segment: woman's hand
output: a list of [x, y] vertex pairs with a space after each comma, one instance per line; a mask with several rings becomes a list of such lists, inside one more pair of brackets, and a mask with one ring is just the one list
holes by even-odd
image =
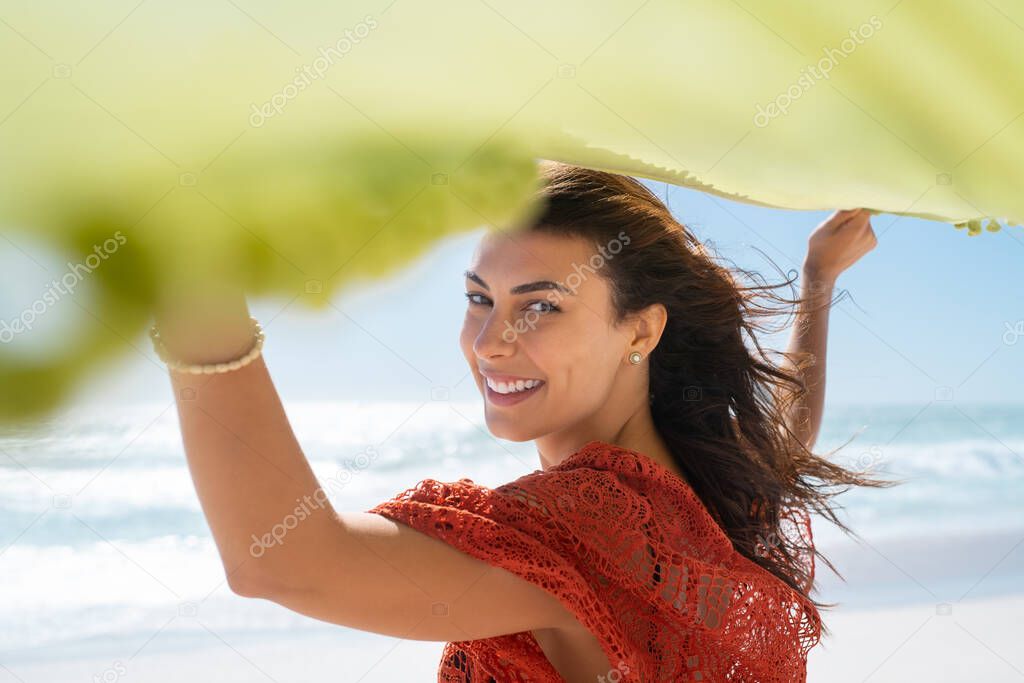
[[877, 240], [870, 223], [871, 214], [867, 209], [839, 210], [820, 224], [809, 237], [808, 250], [804, 265], [804, 271], [814, 274], [816, 278], [824, 280], [834, 280], [844, 271], [877, 245]]

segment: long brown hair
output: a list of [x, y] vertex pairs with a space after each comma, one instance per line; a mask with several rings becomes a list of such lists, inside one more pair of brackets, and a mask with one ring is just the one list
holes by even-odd
[[[736, 550], [809, 598], [814, 579], [813, 558], [819, 555], [835, 573], [840, 574], [804, 535], [791, 533], [792, 511], [818, 512], [849, 534], [853, 532], [837, 517], [830, 499], [854, 486], [888, 487], [899, 482], [865, 478], [866, 471], [852, 471], [810, 451], [788, 427], [787, 414], [807, 392], [801, 373], [812, 360], [764, 349], [757, 339], [758, 333], [777, 331], [766, 323], [802, 303], [798, 298], [783, 298], [773, 290], [792, 285], [795, 278], [770, 286], [756, 273], [725, 265], [682, 225], [652, 191], [632, 177], [555, 162], [541, 161], [541, 207], [525, 229], [589, 240], [596, 249], [629, 235], [627, 244], [597, 271], [609, 281], [617, 320], [656, 302], [665, 305], [669, 318], [658, 345], [649, 355], [651, 408], [654, 423], [686, 480], [733, 543]], [[741, 287], [739, 274], [755, 283]], [[818, 608], [835, 606], [811, 600]]]

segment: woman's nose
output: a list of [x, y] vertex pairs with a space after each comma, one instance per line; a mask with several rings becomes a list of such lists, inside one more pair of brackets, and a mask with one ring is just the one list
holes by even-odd
[[481, 357], [491, 357], [505, 355], [509, 355], [514, 347], [519, 333], [513, 323], [506, 317], [493, 312], [483, 323], [478, 331], [474, 343], [474, 352]]

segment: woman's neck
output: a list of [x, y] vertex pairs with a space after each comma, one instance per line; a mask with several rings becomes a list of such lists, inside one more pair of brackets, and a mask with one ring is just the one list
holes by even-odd
[[565, 433], [547, 435], [535, 440], [542, 469], [547, 470], [559, 464], [590, 441], [598, 440], [642, 453], [671, 471], [679, 473], [670, 451], [655, 426], [647, 405], [632, 415], [616, 430], [584, 429], [574, 430], [571, 434]]

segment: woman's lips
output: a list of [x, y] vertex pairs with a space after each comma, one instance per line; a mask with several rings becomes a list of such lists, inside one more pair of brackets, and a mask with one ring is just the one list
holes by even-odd
[[546, 386], [546, 382], [528, 389], [518, 392], [503, 394], [493, 390], [485, 381], [484, 386], [487, 400], [495, 405], [502, 406], [510, 406], [521, 402], [533, 396]]

